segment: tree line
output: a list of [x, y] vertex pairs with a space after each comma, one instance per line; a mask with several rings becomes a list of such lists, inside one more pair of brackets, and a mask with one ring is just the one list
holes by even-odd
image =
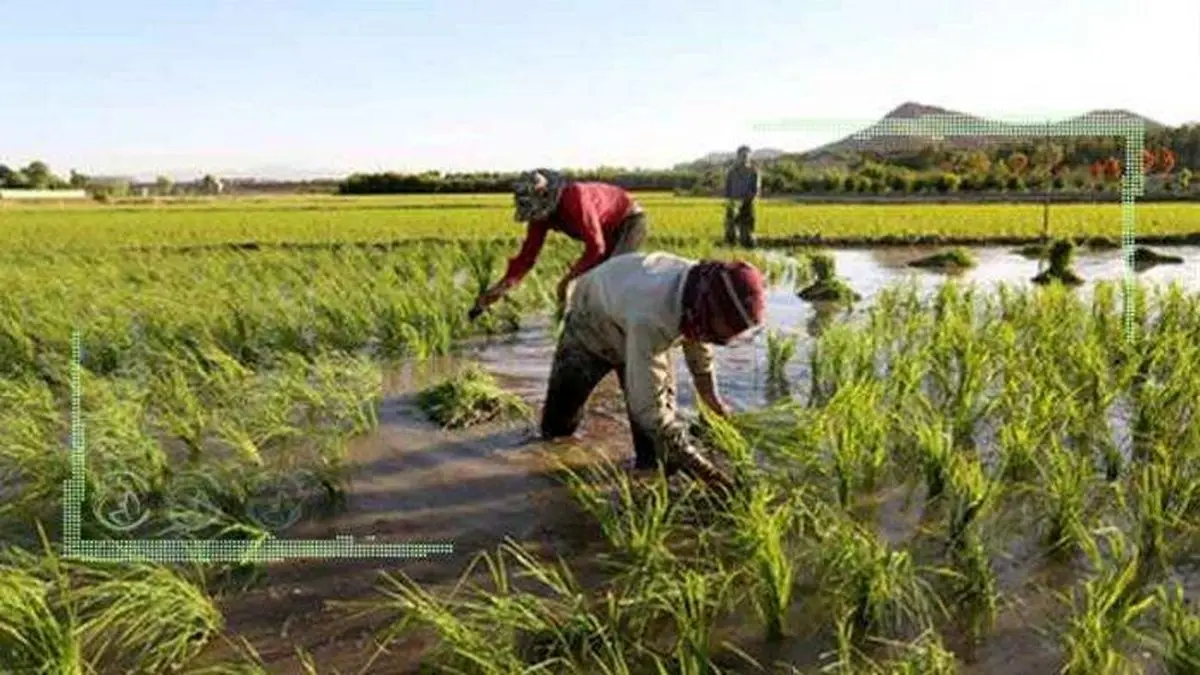
[[[965, 192], [1109, 192], [1119, 189], [1125, 154], [1122, 138], [1097, 136], [1044, 139], [1023, 139], [997, 143], [953, 141], [929, 144], [914, 150], [882, 152], [847, 148], [818, 158], [785, 154], [759, 164], [765, 194], [819, 194], [824, 193], [911, 194]], [[1146, 195], [1194, 192], [1193, 175], [1200, 167], [1200, 125], [1148, 130], [1143, 155]], [[338, 193], [347, 194], [423, 193], [492, 193], [508, 191], [517, 173], [441, 173], [432, 171], [416, 174], [393, 173], [353, 174], [338, 185]], [[672, 170], [630, 170], [605, 167], [564, 172], [576, 179], [610, 182], [634, 191], [671, 191], [702, 195], [720, 195], [727, 167], [699, 162], [679, 165]]]
[[[845, 145], [835, 151], [813, 155], [785, 154], [759, 164], [765, 194], [909, 194], [1058, 192], [1063, 193], [1111, 192], [1119, 189], [1125, 158], [1123, 138], [1098, 136], [1043, 139], [1022, 139], [991, 143], [978, 139], [952, 139], [905, 150], [884, 152]], [[416, 193], [508, 193], [517, 174], [496, 172], [446, 173], [431, 171], [420, 173], [358, 173], [332, 184], [308, 184], [309, 190], [328, 189], [347, 195]], [[1194, 172], [1200, 169], [1200, 125], [1148, 129], [1142, 157], [1146, 196], [1196, 194], [1198, 186], [1193, 181]], [[635, 170], [611, 167], [565, 170], [570, 178], [613, 183], [634, 191], [671, 191], [684, 194], [721, 195], [727, 166], [697, 162], [659, 170]], [[124, 196], [132, 186], [94, 180], [72, 169], [66, 178], [55, 175], [44, 162], [36, 161], [16, 170], [0, 162], [0, 188], [85, 189], [97, 196]], [[221, 181], [211, 175], [189, 185], [176, 185], [165, 177], [143, 188], [156, 194], [221, 193]]]

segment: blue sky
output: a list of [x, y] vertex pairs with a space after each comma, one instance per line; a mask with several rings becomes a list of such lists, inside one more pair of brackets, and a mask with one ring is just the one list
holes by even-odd
[[[1128, 108], [1172, 125], [1200, 118], [1200, 4], [1192, 0], [908, 0], [802, 0], [719, 2], [660, 0], [591, 2], [392, 1], [84, 2], [6, 2], [0, 24], [0, 43], [7, 47], [0, 71], [0, 160], [11, 165], [42, 158], [56, 170], [146, 176], [165, 171], [185, 178], [208, 170], [225, 173], [280, 168], [338, 174], [359, 170], [509, 170], [537, 166], [665, 166], [740, 144], [802, 149], [832, 140], [910, 100], [988, 116], [1062, 117], [1097, 108]], [[847, 118], [847, 129], [813, 133], [754, 131], [755, 122], [791, 118]]]

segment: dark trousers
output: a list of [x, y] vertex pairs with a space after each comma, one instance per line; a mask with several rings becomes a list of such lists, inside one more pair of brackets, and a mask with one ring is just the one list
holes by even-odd
[[[598, 384], [612, 371], [616, 371], [623, 393], [625, 389], [625, 377], [623, 364], [614, 364], [590, 351], [573, 338], [569, 316], [554, 356], [541, 422], [541, 431], [544, 438], [560, 438], [574, 435], [582, 422], [586, 403]], [[657, 459], [656, 444], [652, 435], [638, 425], [630, 414], [630, 421], [637, 468], [653, 468]]]
[[755, 243], [754, 236], [755, 223], [756, 219], [755, 212], [755, 206], [753, 198], [743, 199], [738, 207], [731, 205], [726, 206], [725, 227], [725, 243], [731, 246], [738, 243], [747, 248], [753, 247]]
[[615, 231], [610, 250], [606, 258], [633, 252], [639, 250], [644, 242], [647, 235], [648, 227], [647, 219], [645, 213], [635, 213], [625, 218]]
[[[574, 434], [582, 422], [586, 402], [600, 381], [611, 371], [616, 370], [626, 400], [635, 452], [635, 469], [653, 469], [661, 463], [667, 476], [681, 470], [712, 487], [728, 490], [734, 485], [730, 478], [697, 450], [692, 444], [684, 427], [677, 420], [663, 429], [651, 430], [640, 427], [630, 411], [623, 366], [600, 356], [583, 345], [578, 338], [577, 318], [568, 313], [554, 357], [541, 422], [542, 437], [548, 439], [567, 437]], [[672, 376], [661, 394], [660, 405], [668, 406], [673, 414], [676, 397], [675, 380]]]

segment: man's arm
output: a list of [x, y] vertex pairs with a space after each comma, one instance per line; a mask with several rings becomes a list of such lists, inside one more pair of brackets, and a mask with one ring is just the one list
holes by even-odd
[[651, 342], [645, 330], [636, 328], [628, 333], [625, 362], [626, 395], [632, 420], [654, 439], [656, 453], [661, 461], [682, 466], [684, 470], [711, 486], [730, 489], [736, 486], [730, 479], [692, 446], [687, 430], [665, 405], [665, 397], [670, 393], [666, 386], [671, 372], [671, 365], [666, 351], [655, 353], [650, 347]]
[[647, 330], [632, 325], [626, 335], [624, 367], [626, 398], [632, 423], [637, 425], [647, 433], [655, 437], [657, 444], [663, 437], [663, 433], [678, 423], [675, 417], [668, 412], [664, 397], [669, 395], [669, 383], [671, 374], [671, 366], [666, 352], [656, 352], [652, 347], [652, 339]]
[[701, 342], [685, 339], [682, 346], [688, 369], [692, 376], [697, 395], [708, 408], [718, 415], [724, 417], [728, 415], [729, 409], [720, 399], [717, 389], [715, 373], [715, 362], [713, 350], [710, 346]]
[[528, 224], [526, 236], [522, 246], [517, 255], [509, 260], [506, 272], [500, 284], [509, 287], [516, 286], [532, 268], [537, 259], [544, 244], [547, 234], [547, 225], [537, 220]]
[[750, 169], [752, 179], [751, 190], [751, 194], [750, 198], [753, 199], [758, 197], [761, 191], [761, 171], [756, 167]]

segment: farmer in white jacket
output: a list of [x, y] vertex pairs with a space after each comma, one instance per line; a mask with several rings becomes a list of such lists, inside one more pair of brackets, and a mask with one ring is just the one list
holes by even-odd
[[670, 350], [681, 345], [700, 400], [717, 415], [728, 416], [729, 410], [717, 394], [712, 345], [726, 345], [744, 338], [763, 325], [766, 289], [761, 271], [746, 262], [694, 261], [664, 252], [617, 255], [576, 279], [570, 291], [564, 327], [554, 358], [541, 425], [544, 439], [572, 436], [582, 421], [584, 406], [597, 384], [611, 371], [616, 370], [624, 392], [634, 440], [635, 468], [644, 469], [663, 464], [668, 475], [682, 469], [711, 485], [730, 487], [729, 479], [695, 449], [676, 413], [675, 369]]

